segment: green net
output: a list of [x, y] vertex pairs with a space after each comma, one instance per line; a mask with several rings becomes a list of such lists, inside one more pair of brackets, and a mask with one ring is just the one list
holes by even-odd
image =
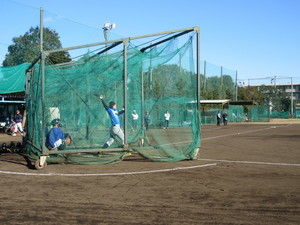
[[272, 118], [279, 118], [288, 119], [290, 114], [288, 113], [290, 112], [285, 112], [271, 111], [270, 116]]
[[295, 118], [300, 118], [300, 107], [296, 107], [295, 110]]
[[269, 107], [267, 106], [248, 106], [248, 117], [249, 121], [254, 122], [269, 122], [270, 115], [269, 111]]
[[205, 111], [201, 111], [201, 120], [202, 124], [217, 124], [217, 114], [220, 110], [221, 113], [222, 109], [220, 108], [211, 108], [213, 109], [208, 109]]
[[[195, 67], [193, 47], [193, 40], [196, 36], [191, 36], [183, 42], [175, 38], [141, 52], [141, 47], [128, 43], [126, 55], [126, 66], [124, 66], [124, 50], [100, 54], [87, 54], [79, 60], [64, 64], [54, 65], [46, 60], [44, 97], [42, 87], [42, 65], [36, 64], [32, 69], [27, 87], [28, 130], [27, 137], [31, 145], [28, 145], [27, 150], [30, 155], [39, 156], [43, 145], [43, 134], [46, 138], [51, 128], [51, 121], [57, 118], [61, 119], [63, 132], [69, 133], [73, 139], [72, 145], [67, 146], [66, 150], [72, 150], [72, 154], [51, 155], [47, 161], [61, 163], [101, 164], [117, 162], [123, 159], [126, 153], [119, 148], [122, 144], [120, 139], [116, 138], [114, 143], [107, 150], [112, 149], [120, 151], [98, 154], [111, 135], [111, 122], [108, 114], [99, 99], [99, 95], [103, 95], [103, 99], [107, 104], [111, 101], [115, 102], [118, 110], [125, 106], [126, 112], [120, 116], [121, 126], [125, 134], [125, 139], [130, 149], [153, 161], [174, 161], [192, 159], [196, 156], [200, 142], [200, 121], [196, 103], [188, 106], [189, 102], [197, 100], [197, 77], [195, 73]], [[167, 110], [171, 114], [168, 127], [165, 123], [164, 115]], [[138, 120], [134, 122], [131, 115], [134, 110], [138, 113]], [[145, 115], [149, 111], [150, 119], [146, 125]], [[123, 73], [126, 67], [126, 74], [126, 78]], [[43, 131], [43, 120], [46, 127]], [[87, 150], [95, 152], [83, 153]]]
[[234, 71], [204, 61], [201, 66], [202, 70], [201, 75], [201, 95], [202, 99], [215, 99], [213, 100], [220, 99], [229, 99], [233, 100], [235, 98], [236, 94], [235, 88], [236, 82], [236, 71]]
[[0, 67], [0, 93], [3, 94], [9, 93], [20, 92], [25, 91], [25, 79], [26, 81], [25, 71], [31, 63], [24, 63], [17, 66], [9, 67]]
[[244, 122], [245, 120], [244, 107], [242, 106], [230, 105], [228, 109], [224, 109], [221, 107], [216, 106], [212, 105], [213, 106], [210, 106], [215, 108], [208, 109], [205, 111], [201, 111], [201, 123], [204, 124], [212, 124], [216, 125], [217, 123], [217, 115], [219, 111], [221, 114], [221, 122], [225, 122], [223, 120], [223, 114], [227, 115], [228, 122], [232, 123], [233, 122]]

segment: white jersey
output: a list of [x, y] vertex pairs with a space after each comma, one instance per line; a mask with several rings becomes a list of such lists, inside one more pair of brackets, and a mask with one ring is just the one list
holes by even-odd
[[136, 114], [132, 113], [132, 118], [133, 120], [137, 120], [138, 118], [138, 114]]
[[165, 113], [165, 120], [169, 120], [170, 118], [170, 114], [169, 113]]

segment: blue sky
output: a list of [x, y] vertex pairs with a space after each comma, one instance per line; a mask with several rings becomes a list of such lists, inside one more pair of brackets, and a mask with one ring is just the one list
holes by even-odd
[[294, 0], [167, 0], [154, 0], [150, 1], [140, 0], [112, 0], [108, 1], [98, 0], [1, 0], [0, 7], [0, 64], [4, 60], [8, 45], [12, 44], [12, 38], [24, 34], [30, 27], [39, 25], [39, 8], [44, 7], [44, 26], [54, 28], [59, 34], [63, 47], [99, 42], [104, 40], [102, 29], [103, 25], [106, 21], [114, 22], [118, 26], [110, 32], [110, 39], [134, 36], [197, 26], [201, 28], [201, 59], [213, 64], [222, 66], [233, 71], [237, 70], [239, 79], [250, 79], [276, 76], [281, 77], [294, 77], [294, 82], [300, 82], [300, 0]]

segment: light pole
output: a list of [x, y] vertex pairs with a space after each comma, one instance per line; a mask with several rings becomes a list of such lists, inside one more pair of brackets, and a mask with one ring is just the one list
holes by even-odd
[[[108, 42], [107, 44], [108, 38], [108, 34], [110, 30], [116, 27], [116, 24], [115, 23], [105, 22], [105, 23], [102, 29], [103, 29], [105, 41], [106, 42], [105, 45], [106, 50], [107, 48], [108, 46]], [[116, 103], [117, 89], [117, 81], [114, 82], [115, 97], [115, 101]], [[108, 50], [107, 50], [106, 51], [106, 55], [108, 55]]]
[[[105, 41], [106, 43], [108, 40], [108, 34], [110, 30], [116, 27], [116, 24], [115, 23], [105, 22], [105, 23], [102, 29], [103, 29]], [[107, 42], [105, 45], [107, 49]], [[106, 56], [108, 53], [108, 51], [106, 51]]]

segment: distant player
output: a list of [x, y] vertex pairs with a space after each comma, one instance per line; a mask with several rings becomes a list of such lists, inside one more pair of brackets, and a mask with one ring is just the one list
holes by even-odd
[[225, 127], [226, 126], [228, 121], [228, 114], [225, 112], [224, 111], [222, 115], [223, 119], [223, 123]]
[[167, 129], [169, 126], [170, 116], [171, 116], [169, 112], [167, 110], [164, 115], [165, 118], [164, 129]]
[[136, 111], [137, 110], [133, 110], [132, 115], [131, 113], [132, 119], [132, 127], [133, 131], [137, 130], [137, 125], [139, 116], [138, 115]]
[[144, 117], [145, 125], [146, 130], [148, 130], [150, 121], [150, 115], [148, 111], [147, 110]]
[[120, 126], [120, 120], [119, 115], [123, 114], [124, 113], [124, 109], [120, 111], [117, 110], [116, 103], [112, 101], [111, 101], [108, 106], [103, 99], [103, 96], [101, 95], [99, 96], [104, 107], [108, 113], [110, 117], [111, 121], [110, 136], [109, 140], [103, 145], [103, 148], [107, 148], [114, 143], [116, 137], [119, 137], [121, 141], [122, 145], [122, 148], [124, 145], [124, 135], [123, 131]]
[[221, 119], [221, 115], [220, 111], [218, 111], [217, 116], [217, 126], [220, 126]]
[[15, 115], [14, 118], [15, 125], [14, 128], [12, 135], [12, 136], [16, 136], [16, 134], [18, 131], [18, 129], [21, 133], [23, 137], [22, 117], [22, 115], [21, 115], [19, 110], [17, 110]]

